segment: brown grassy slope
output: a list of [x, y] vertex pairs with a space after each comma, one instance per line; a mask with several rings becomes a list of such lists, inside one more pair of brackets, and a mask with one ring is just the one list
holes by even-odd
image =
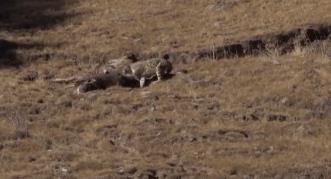
[[[232, 5], [229, 1], [221, 1], [211, 0], [201, 1], [197, 0], [185, 1], [170, 0], [166, 1], [148, 0], [144, 1], [116, 0], [111, 1], [105, 0], [88, 1], [82, 0], [71, 5], [67, 2], [63, 8], [51, 10], [49, 14], [60, 14], [65, 9], [66, 14], [74, 14], [63, 18], [51, 29], [26, 31], [10, 32], [1, 32], [0, 36], [5, 36], [6, 39], [19, 43], [26, 42], [44, 44], [45, 48], [37, 53], [33, 50], [23, 50], [24, 58], [30, 56], [29, 60], [42, 59], [49, 59], [60, 60], [65, 59], [72, 60], [76, 58], [81, 61], [100, 61], [106, 58], [120, 56], [126, 51], [134, 50], [140, 52], [158, 52], [184, 50], [192, 50], [203, 47], [213, 48], [213, 44], [220, 44], [226, 41], [236, 40], [264, 33], [291, 29], [302, 24], [330, 22], [331, 17], [330, 12], [331, 6], [328, 0], [315, 1], [311, 0], [289, 1], [242, 0]], [[18, 15], [13, 17], [14, 22], [22, 17]], [[15, 14], [17, 10], [13, 9], [9, 14]], [[50, 20], [54, 20], [53, 16], [49, 16]]]
[[[297, 54], [284, 57], [262, 57], [220, 61], [210, 61], [175, 65], [175, 70], [188, 69], [188, 74], [177, 75], [170, 80], [141, 89], [131, 89], [116, 87], [79, 96], [73, 95], [73, 89], [65, 85], [53, 84], [41, 79], [49, 74], [64, 76], [87, 71], [98, 61], [121, 55], [128, 50], [143, 52], [183, 50], [193, 50], [200, 47], [210, 46], [214, 43], [221, 43], [227, 39], [238, 39], [262, 33], [290, 29], [300, 24], [329, 22], [331, 5], [327, 0], [275, 1], [245, 1], [223, 10], [215, 8], [216, 1], [180, 0], [159, 1], [99, 0], [93, 1], [81, 0], [72, 5], [66, 4], [52, 8], [52, 3], [40, 4], [49, 7], [45, 14], [75, 14], [46, 27], [29, 27], [1, 26], [0, 38], [19, 45], [9, 51], [20, 60], [29, 60], [33, 63], [20, 69], [4, 68], [0, 69], [0, 102], [0, 178], [87, 178], [92, 177], [117, 178], [129, 176], [175, 176], [205, 178], [213, 178], [221, 176], [270, 178], [279, 177], [306, 177], [328, 176], [330, 169], [330, 63], [319, 53], [304, 53], [299, 50]], [[17, 139], [14, 116], [15, 110], [28, 127], [30, 137]], [[39, 71], [40, 79], [28, 83], [20, 78], [29, 70]], [[29, 14], [17, 13], [10, 22], [15, 24], [19, 18]], [[18, 12], [14, 7], [8, 12]]]
[[[249, 1], [241, 3], [227, 10], [219, 10], [215, 1], [165, 1], [163, 2], [152, 0], [142, 2], [136, 1], [94, 1], [86, 4], [85, 7], [94, 13], [83, 21], [81, 25], [72, 27], [74, 31], [68, 40], [78, 40], [81, 46], [72, 48], [84, 49], [98, 53], [120, 53], [126, 50], [148, 51], [159, 52], [180, 49], [191, 50], [200, 47], [210, 46], [214, 44], [222, 43], [226, 40], [240, 39], [246, 37], [263, 33], [284, 30], [288, 30], [296, 26], [312, 22], [317, 23], [330, 21], [331, 16], [327, 13], [331, 10], [331, 4], [327, 1], [321, 1], [317, 3], [309, 0], [301, 1], [288, 1], [284, 2], [276, 1]], [[82, 40], [81, 35], [87, 35]], [[70, 34], [66, 33], [65, 37]]]
[[148, 176], [151, 171], [155, 171], [156, 175], [210, 178], [233, 175], [240, 178], [247, 176], [269, 177], [282, 176], [291, 178], [301, 176], [307, 173], [327, 174], [330, 161], [330, 112], [330, 62], [317, 56], [289, 56], [281, 59], [279, 65], [264, 57], [258, 59], [248, 58], [234, 61], [230, 60], [198, 63], [176, 66], [176, 70], [187, 69], [188, 74], [179, 74], [170, 80], [141, 89], [132, 90], [116, 87], [102, 91], [96, 91], [80, 96], [73, 95], [61, 85], [53, 85], [40, 79], [32, 83], [14, 79], [9, 83], [10, 76], [2, 78], [6, 85], [1, 96], [1, 109], [8, 114], [18, 108], [21, 112], [21, 117], [27, 121], [30, 137], [18, 140], [14, 138], [15, 126], [2, 114], [0, 135], [1, 141], [1, 179], [16, 176], [31, 178], [52, 178], [56, 176], [73, 178], [92, 177]]

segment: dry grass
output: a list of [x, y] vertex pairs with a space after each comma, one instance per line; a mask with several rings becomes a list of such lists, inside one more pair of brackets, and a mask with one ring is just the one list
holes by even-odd
[[[170, 0], [162, 2], [154, 0], [148, 0], [143, 2], [127, 0], [102, 0], [90, 1], [82, 0], [74, 3], [64, 2], [58, 1], [57, 8], [43, 12], [45, 18], [51, 19], [60, 15], [72, 14], [66, 18], [61, 16], [61, 21], [54, 21], [50, 29], [41, 29], [35, 28], [22, 31], [2, 31], [0, 37], [19, 44], [38, 44], [43, 45], [42, 50], [35, 50], [41, 47], [20, 48], [17, 52], [25, 61], [46, 60], [63, 60], [71, 62], [77, 60], [84, 63], [99, 62], [114, 57], [120, 56], [127, 51], [150, 52], [160, 53], [166, 51], [192, 50], [203, 47], [208, 47], [212, 48], [214, 44], [219, 44], [249, 37], [260, 34], [291, 29], [304, 24], [329, 22], [331, 18], [329, 13], [331, 6], [328, 0], [322, 0], [317, 3], [311, 0], [292, 1], [238, 0], [236, 5], [231, 6], [231, 1], [215, 0], [201, 1], [197, 0], [187, 1]], [[10, 13], [19, 15], [13, 17], [13, 21], [19, 23], [26, 14], [15, 9]], [[31, 15], [31, 20], [38, 20], [35, 16]], [[50, 9], [49, 4], [45, 4], [45, 9]], [[37, 3], [41, 0], [33, 0]]]
[[8, 120], [2, 120], [2, 169], [5, 178], [10, 176], [39, 177], [69, 176], [73, 177], [90, 176], [110, 176], [114, 177], [134, 175], [144, 175], [149, 170], [155, 170], [159, 176], [161, 173], [187, 176], [214, 177], [218, 176], [235, 175], [239, 176], [250, 175], [269, 177], [292, 175], [294, 169], [303, 172], [328, 165], [330, 157], [329, 128], [330, 106], [328, 90], [331, 84], [329, 70], [329, 61], [318, 56], [304, 57], [292, 55], [279, 59], [279, 65], [263, 57], [234, 60], [202, 62], [176, 66], [176, 70], [187, 69], [188, 74], [179, 74], [167, 81], [141, 89], [128, 90], [118, 87], [88, 93], [82, 96], [76, 96], [63, 89], [61, 85], [54, 86], [43, 80], [21, 84], [20, 80], [14, 79], [12, 83], [15, 88], [5, 92], [6, 96], [2, 96], [2, 110], [9, 110], [14, 107], [20, 107], [28, 113], [27, 119], [31, 121], [30, 130], [31, 137], [21, 140], [13, 140], [11, 136], [14, 130]]
[[[231, 177], [284, 178], [329, 176], [331, 157], [330, 129], [331, 87], [330, 61], [327, 56], [330, 42], [296, 50], [286, 56], [280, 56], [274, 51], [265, 56], [216, 61], [208, 60], [175, 64], [175, 71], [187, 70], [188, 74], [177, 74], [172, 79], [141, 89], [132, 89], [117, 87], [92, 92], [79, 96], [73, 94], [73, 89], [60, 84], [53, 84], [45, 80], [49, 75], [64, 76], [92, 71], [92, 67], [110, 58], [122, 55], [125, 51], [152, 52], [191, 50], [244, 38], [259, 34], [290, 29], [302, 24], [328, 22], [331, 18], [331, 4], [326, 0], [316, 2], [312, 0], [271, 1], [259, 0], [239, 0], [234, 5], [227, 1], [176, 0], [160, 1], [98, 0], [92, 1], [83, 0], [70, 3], [59, 4], [52, 10], [53, 1], [40, 5], [46, 9], [45, 15], [76, 14], [46, 27], [34, 26], [14, 26], [25, 13], [14, 7], [8, 11], [18, 13], [9, 22], [0, 17], [0, 38], [17, 45], [4, 51], [0, 48], [0, 59], [9, 57], [23, 60], [24, 64], [21, 68], [3, 67], [0, 71], [1, 84], [0, 105], [0, 178], [112, 178], [148, 176], [208, 178]], [[19, 139], [15, 137], [17, 129], [7, 116], [20, 109], [20, 114], [17, 119], [24, 119], [29, 137]], [[25, 81], [21, 78], [30, 71], [37, 71], [39, 78], [34, 81]], [[33, 7], [39, 0], [35, 0], [29, 5]]]

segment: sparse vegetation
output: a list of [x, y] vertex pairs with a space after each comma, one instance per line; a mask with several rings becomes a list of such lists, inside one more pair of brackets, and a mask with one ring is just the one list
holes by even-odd
[[10, 119], [15, 126], [15, 139], [21, 139], [25, 138], [29, 136], [28, 127], [28, 125], [26, 120], [20, 113], [19, 115], [19, 111], [15, 111], [10, 117]]
[[[329, 38], [314, 42], [306, 46], [296, 45], [289, 53], [283, 54], [276, 48], [266, 48], [263, 53], [218, 60], [217, 47], [249, 39], [256, 36], [286, 32], [308, 24], [328, 24], [331, 19], [331, 3], [327, 0], [290, 0], [286, 1], [262, 0], [237, 0], [233, 1], [213, 0], [169, 0], [165, 1], [151, 0], [93, 0], [44, 1], [36, 0], [23, 2], [14, 1], [0, 1], [0, 178], [278, 178], [326, 178], [330, 177], [331, 149], [330, 135], [331, 99], [330, 89], [331, 85], [330, 46], [331, 42]], [[120, 57], [128, 51], [140, 53], [141, 57], [157, 54], [190, 52], [181, 55], [197, 52], [202, 49], [207, 49], [211, 52], [204, 58], [195, 61], [189, 56], [178, 56], [173, 63], [175, 74], [171, 79], [142, 88], [127, 88], [116, 86], [75, 96], [73, 87], [49, 82], [53, 77], [65, 77], [89, 73], [112, 58]]]

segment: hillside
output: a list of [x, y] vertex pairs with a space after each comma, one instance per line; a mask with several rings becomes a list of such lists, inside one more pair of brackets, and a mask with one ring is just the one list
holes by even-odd
[[68, 85], [51, 83], [48, 79], [90, 73], [110, 59], [119, 57], [128, 52], [136, 52], [142, 57], [167, 53], [174, 54], [200, 54], [206, 50], [223, 49], [227, 45], [261, 37], [270, 39], [312, 24], [326, 26], [327, 36], [331, 31], [331, 3], [327, 0], [278, 0], [168, 0], [164, 1], [150, 0], [67, 0], [32, 0], [24, 2], [13, 0], [0, 2], [0, 135], [0, 178], [329, 178], [331, 167], [330, 143], [331, 77], [331, 40], [326, 36], [300, 46], [291, 45], [291, 49], [281, 54], [277, 49], [267, 48], [256, 54], [245, 54], [238, 56], [202, 55], [198, 58], [177, 56], [173, 62], [175, 75], [168, 80], [142, 88], [111, 87], [105, 90], [97, 90], [81, 95], [74, 94], [74, 89]]

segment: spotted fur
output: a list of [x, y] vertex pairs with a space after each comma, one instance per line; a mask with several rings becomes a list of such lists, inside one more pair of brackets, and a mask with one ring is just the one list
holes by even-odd
[[146, 83], [147, 80], [152, 80], [156, 78], [158, 82], [159, 81], [163, 80], [172, 70], [172, 66], [171, 62], [168, 61], [169, 56], [165, 55], [164, 57], [160, 58], [154, 58], [143, 61], [141, 61], [134, 63], [130, 65], [130, 74], [128, 75], [131, 75], [137, 80], [140, 82], [140, 87], [144, 87]]

